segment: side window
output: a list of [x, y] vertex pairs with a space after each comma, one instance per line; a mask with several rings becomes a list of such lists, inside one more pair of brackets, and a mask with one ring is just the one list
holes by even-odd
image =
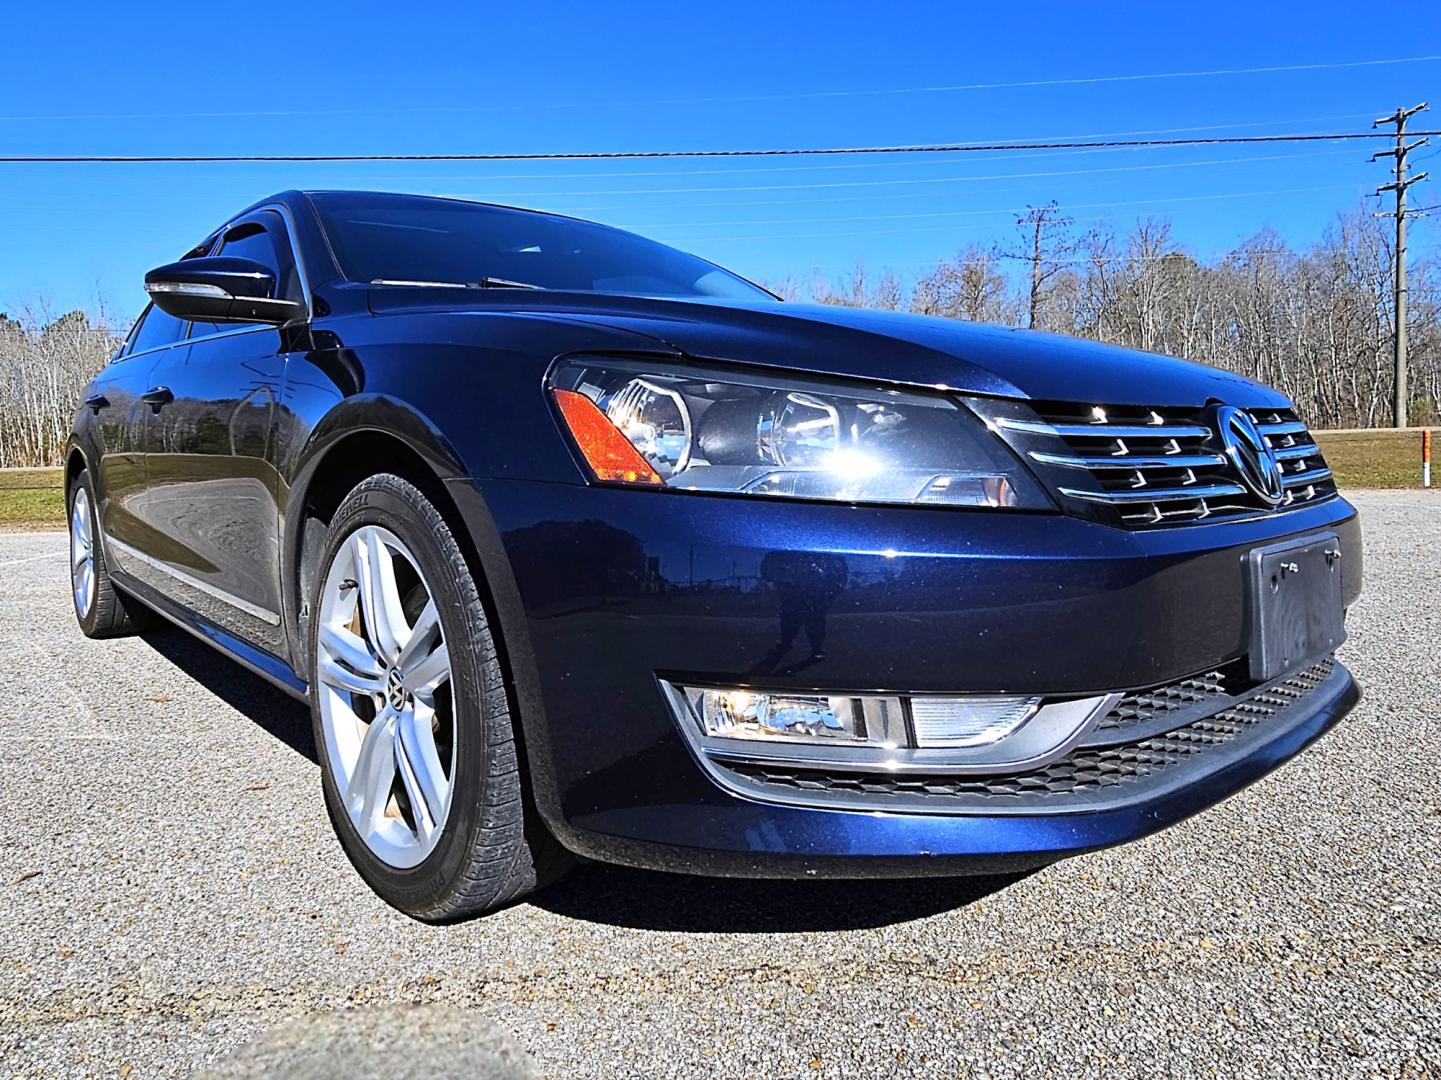
[[166, 313], [152, 304], [142, 314], [125, 355], [130, 355], [172, 344], [179, 340], [184, 332], [185, 322]]
[[[279, 214], [272, 211], [262, 211], [254, 217], [233, 227], [225, 234], [215, 255], [248, 259], [270, 268], [276, 277], [278, 296], [299, 300], [302, 295], [298, 270], [295, 265], [284, 224]], [[193, 338], [224, 332], [245, 324], [222, 324], [195, 322], [189, 336]]]

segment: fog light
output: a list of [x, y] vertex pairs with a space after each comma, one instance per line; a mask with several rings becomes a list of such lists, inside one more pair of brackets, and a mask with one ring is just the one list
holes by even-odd
[[800, 769], [834, 769], [887, 774], [943, 774], [1017, 773], [1036, 768], [1071, 751], [1121, 697], [1120, 693], [1070, 698], [983, 694], [836, 694], [817, 690], [781, 693], [740, 687], [689, 687], [661, 679], [660, 688], [693, 748], [723, 786], [734, 786], [727, 770], [739, 762], [751, 765], [776, 763]]
[[830, 741], [839, 740], [864, 741], [864, 725], [858, 722], [851, 698], [753, 693], [745, 690], [687, 689], [687, 698], [708, 735], [722, 738], [809, 740]]
[[716, 738], [862, 744], [886, 748], [949, 749], [984, 746], [998, 741], [1018, 730], [1039, 710], [1040, 697], [1004, 696], [912, 696], [788, 694], [757, 692], [742, 688], [683, 688], [686, 705], [705, 735]]
[[915, 738], [914, 745], [920, 748], [957, 748], [979, 746], [993, 743], [1013, 733], [1036, 713], [1042, 700], [1038, 697], [917, 697], [910, 699]]

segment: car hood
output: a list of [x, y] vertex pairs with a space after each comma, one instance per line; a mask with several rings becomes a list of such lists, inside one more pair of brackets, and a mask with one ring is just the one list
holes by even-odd
[[1063, 336], [935, 317], [822, 305], [638, 297], [582, 293], [380, 288], [372, 290], [369, 307], [376, 314], [424, 309], [478, 314], [508, 314], [608, 327], [641, 335], [686, 356], [941, 388], [963, 393], [1117, 405], [1200, 406], [1216, 400], [1248, 407], [1285, 407], [1285, 396], [1241, 376], [1165, 356]]

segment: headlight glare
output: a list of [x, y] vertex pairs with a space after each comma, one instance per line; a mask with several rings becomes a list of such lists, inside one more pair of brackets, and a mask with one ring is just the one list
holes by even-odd
[[976, 417], [943, 395], [855, 385], [818, 379], [677, 366], [661, 367], [627, 359], [575, 358], [559, 363], [551, 378], [552, 394], [584, 396], [632, 449], [638, 466], [617, 469], [613, 460], [599, 469], [566, 407], [560, 410], [592, 472], [600, 482], [656, 484], [678, 489], [838, 501], [996, 507], [1050, 507], [1049, 501], [1020, 463]]

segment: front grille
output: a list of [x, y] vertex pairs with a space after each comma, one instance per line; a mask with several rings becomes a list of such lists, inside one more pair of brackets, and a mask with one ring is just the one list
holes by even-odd
[[1096, 731], [1117, 731], [1150, 724], [1167, 715], [1187, 711], [1212, 702], [1223, 703], [1240, 689], [1241, 676], [1236, 665], [1229, 665], [1226, 670], [1214, 670], [1161, 686], [1125, 695], [1097, 724]]
[[752, 793], [819, 805], [846, 804], [876, 810], [947, 812], [988, 812], [1029, 808], [1045, 810], [1084, 809], [1099, 796], [1142, 794], [1145, 786], [1164, 782], [1186, 763], [1200, 764], [1243, 735], [1277, 722], [1337, 673], [1335, 660], [1328, 658], [1269, 684], [1237, 694], [1215, 692], [1225, 681], [1225, 673], [1213, 672], [1126, 697], [1105, 718], [1112, 728], [1139, 723], [1138, 714], [1154, 719], [1155, 709], [1179, 711], [1176, 698], [1204, 698], [1213, 704], [1203, 715], [1158, 734], [1128, 742], [1094, 745], [1089, 739], [1069, 755], [1038, 770], [1009, 776], [880, 774], [753, 764], [725, 764], [723, 768]]
[[1223, 452], [1212, 409], [1197, 410], [1053, 403], [1035, 405], [1038, 420], [999, 416], [997, 421], [1062, 499], [1084, 511], [1100, 509], [1127, 527], [1140, 528], [1283, 511], [1336, 495], [1333, 477], [1307, 427], [1289, 410], [1260, 409], [1249, 413], [1274, 453], [1281, 471], [1284, 493], [1280, 507], [1271, 506], [1249, 487]]

